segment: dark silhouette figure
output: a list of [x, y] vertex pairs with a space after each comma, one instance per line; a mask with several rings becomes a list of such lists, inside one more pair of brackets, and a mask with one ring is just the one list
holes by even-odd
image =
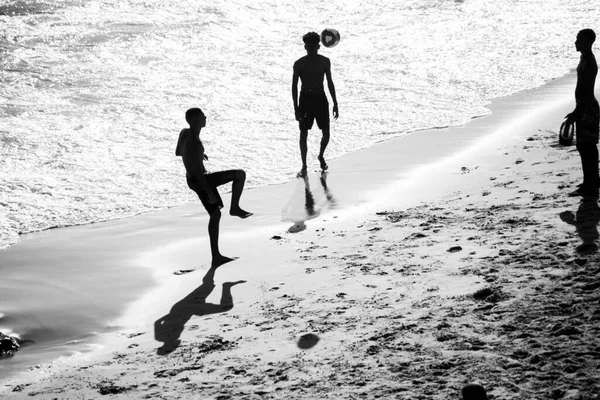
[[575, 215], [571, 211], [567, 211], [560, 214], [561, 220], [574, 226], [583, 243], [577, 247], [577, 252], [584, 254], [592, 253], [598, 251], [598, 246], [596, 242], [600, 236], [598, 230], [598, 225], [600, 221], [600, 209], [598, 205], [598, 195], [594, 196], [584, 197]]
[[571, 193], [570, 196], [585, 196], [597, 194], [600, 186], [600, 179], [598, 169], [598, 161], [599, 157], [597, 145], [599, 140], [600, 108], [597, 100], [594, 95], [594, 87], [598, 69], [595, 57], [592, 51], [592, 45], [597, 37], [592, 29], [584, 29], [579, 32], [575, 44], [576, 50], [582, 54], [577, 70], [577, 82], [575, 92], [576, 106], [575, 110], [566, 116], [566, 124], [575, 123], [576, 146], [581, 158], [583, 173], [583, 180], [578, 189]]
[[[302, 163], [302, 168], [298, 176], [305, 177], [307, 170], [307, 140], [308, 132], [312, 127], [315, 120], [322, 133], [322, 138], [318, 157], [321, 168], [324, 172], [328, 167], [323, 156], [329, 141], [330, 133], [329, 105], [323, 85], [323, 80], [326, 76], [328, 89], [334, 104], [333, 109], [334, 120], [338, 118], [338, 105], [331, 73], [331, 63], [328, 58], [318, 54], [320, 46], [320, 36], [315, 32], [309, 32], [303, 36], [304, 47], [308, 54], [297, 60], [293, 67], [292, 94], [296, 121], [299, 121], [300, 137], [300, 147]], [[298, 79], [301, 80], [300, 96], [298, 98]]]
[[180, 343], [179, 339], [185, 325], [193, 315], [201, 316], [226, 312], [233, 308], [233, 299], [231, 293], [231, 287], [246, 281], [228, 282], [223, 283], [222, 296], [219, 304], [206, 303], [206, 299], [212, 292], [215, 287], [214, 282], [214, 275], [217, 268], [211, 267], [204, 277], [202, 285], [197, 288], [173, 306], [167, 315], [157, 320], [154, 327], [156, 340], [164, 343], [161, 347], [157, 349], [157, 354], [161, 355], [165, 355], [170, 353], [178, 347]]
[[487, 400], [487, 395], [485, 389], [480, 385], [471, 383], [466, 385], [462, 389], [462, 400]]
[[245, 182], [246, 174], [242, 169], [224, 171], [213, 173], [207, 173], [203, 163], [209, 159], [205, 152], [200, 136], [201, 129], [206, 126], [206, 117], [200, 108], [192, 108], [186, 111], [185, 119], [191, 127], [181, 130], [179, 137], [175, 154], [182, 157], [186, 172], [187, 185], [196, 193], [210, 216], [208, 228], [212, 258], [211, 267], [217, 267], [235, 259], [226, 257], [220, 253], [218, 244], [219, 232], [219, 226], [223, 204], [222, 200], [218, 192], [217, 187], [232, 181], [232, 195], [229, 215], [246, 218], [253, 214], [244, 210], [239, 205]]

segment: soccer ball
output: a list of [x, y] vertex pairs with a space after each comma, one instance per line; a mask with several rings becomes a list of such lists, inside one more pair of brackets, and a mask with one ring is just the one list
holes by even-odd
[[328, 48], [334, 47], [339, 43], [340, 39], [340, 35], [338, 31], [334, 29], [328, 28], [324, 30], [323, 30], [321, 34], [321, 41], [324, 46]]

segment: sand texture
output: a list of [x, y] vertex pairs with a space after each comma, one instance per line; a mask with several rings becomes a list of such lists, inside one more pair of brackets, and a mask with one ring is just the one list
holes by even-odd
[[[382, 201], [353, 214], [331, 211], [309, 222], [308, 229], [290, 233], [283, 226], [258, 228], [246, 236], [236, 255], [241, 258], [214, 271], [196, 265], [187, 251], [198, 244], [185, 243], [152, 253], [153, 262], [163, 265], [163, 283], [130, 309], [127, 329], [109, 335], [102, 349], [41, 366], [0, 386], [0, 398], [68, 399], [91, 398], [140, 399], [459, 399], [462, 385], [479, 381], [488, 391], [490, 399], [595, 399], [600, 393], [600, 261], [597, 244], [600, 213], [598, 198], [567, 197], [582, 177], [576, 148], [557, 146], [558, 117], [530, 129], [512, 130], [509, 136], [490, 142], [474, 155], [450, 161], [420, 177], [420, 181], [390, 189]], [[403, 208], [399, 199], [413, 196], [423, 184], [441, 187], [434, 200], [417, 200]]]

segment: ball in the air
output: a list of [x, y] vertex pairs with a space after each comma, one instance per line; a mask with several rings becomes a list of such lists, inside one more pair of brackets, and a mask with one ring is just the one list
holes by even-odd
[[338, 31], [334, 29], [328, 28], [324, 30], [323, 30], [321, 34], [321, 41], [324, 46], [330, 48], [336, 46], [340, 41], [340, 35]]

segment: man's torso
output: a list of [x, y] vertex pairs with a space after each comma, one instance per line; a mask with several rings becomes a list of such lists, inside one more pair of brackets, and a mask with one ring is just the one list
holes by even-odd
[[598, 69], [596, 60], [593, 54], [586, 56], [582, 56], [579, 64], [577, 68], [577, 83], [575, 91], [575, 96], [577, 104], [590, 104], [596, 102], [594, 94], [594, 87]]
[[195, 163], [199, 162], [202, 167], [200, 172], [205, 173], [203, 162], [204, 148], [202, 142], [198, 139], [193, 136], [189, 130], [187, 130], [185, 139], [183, 141], [183, 148], [182, 155], [183, 163], [185, 167], [186, 171], [186, 175], [188, 178], [192, 178], [196, 176], [195, 167]]
[[325, 74], [329, 65], [329, 61], [326, 57], [316, 54], [318, 55], [305, 56], [296, 61], [295, 66], [302, 84], [301, 85], [301, 93], [313, 96], [325, 94], [323, 84]]

